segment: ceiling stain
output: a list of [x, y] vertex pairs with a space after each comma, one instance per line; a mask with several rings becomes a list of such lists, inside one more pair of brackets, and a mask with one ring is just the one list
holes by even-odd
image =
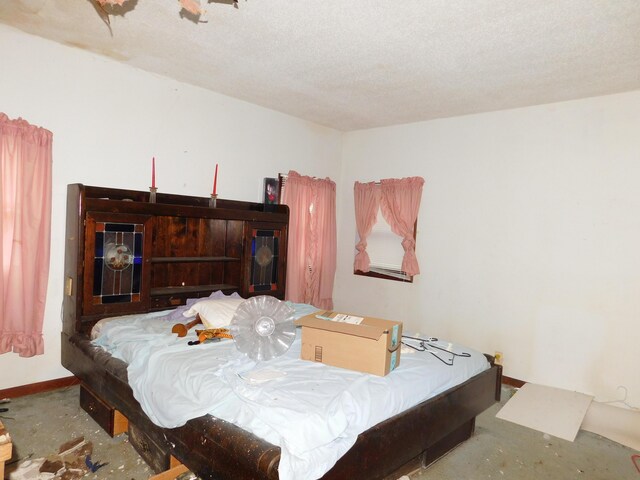
[[342, 131], [355, 130], [572, 100], [640, 89], [640, 1], [565, 0], [558, 2], [491, 0], [489, 9], [486, 0], [402, 0], [402, 6], [387, 0], [348, 3], [343, 0], [268, 0], [248, 0], [235, 9], [225, 0], [206, 1], [206, 13], [197, 23], [183, 17], [178, 0], [129, 0], [128, 7], [108, 9], [109, 25], [105, 26], [94, 6], [96, 0], [0, 0], [0, 22], [29, 33], [152, 72]]
[[108, 57], [120, 62], [127, 62], [132, 59], [130, 56], [114, 50], [113, 48], [108, 49], [96, 48], [96, 45], [91, 46], [81, 42], [77, 41], [64, 41], [65, 45], [91, 52], [99, 55]]

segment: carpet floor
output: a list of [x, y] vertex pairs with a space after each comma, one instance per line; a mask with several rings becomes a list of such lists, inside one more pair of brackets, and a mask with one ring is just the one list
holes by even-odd
[[[408, 475], [409, 480], [551, 479], [610, 480], [640, 480], [640, 471], [632, 458], [638, 452], [592, 433], [580, 431], [574, 442], [566, 441], [496, 418], [496, 414], [513, 393], [513, 389], [504, 386], [501, 404], [496, 404], [478, 417], [474, 436], [434, 464]], [[104, 464], [94, 472], [88, 471], [83, 479], [146, 480], [154, 474], [129, 443], [127, 435], [122, 434], [112, 438], [97, 425], [79, 406], [79, 387], [75, 386], [13, 399], [2, 407], [10, 408], [0, 416], [13, 441], [15, 453], [6, 468], [6, 478], [26, 461], [49, 457], [59, 451], [61, 445], [81, 437], [92, 445], [91, 462], [93, 466]]]

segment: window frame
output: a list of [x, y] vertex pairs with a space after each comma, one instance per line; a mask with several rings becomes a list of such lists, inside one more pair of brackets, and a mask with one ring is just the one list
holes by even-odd
[[[414, 276], [410, 276], [400, 270], [396, 270], [374, 267], [379, 271], [372, 271], [370, 266], [370, 269], [367, 273], [361, 270], [353, 269], [353, 274], [358, 276], [362, 276], [402, 282], [405, 283], [413, 283]], [[415, 243], [417, 236], [417, 218], [413, 228], [413, 238]], [[391, 273], [400, 272], [404, 274], [404, 278], [399, 277], [391, 274]], [[378, 219], [376, 223], [382, 220], [386, 222], [383, 218], [378, 217]], [[391, 272], [389, 273], [384, 273], [384, 271]], [[400, 237], [397, 238], [401, 241]]]

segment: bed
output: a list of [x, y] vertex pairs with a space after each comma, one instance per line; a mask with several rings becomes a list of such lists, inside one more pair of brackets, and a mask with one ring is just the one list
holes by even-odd
[[[236, 293], [246, 298], [258, 295], [270, 295], [283, 300], [287, 250], [288, 209], [284, 206], [220, 200], [213, 206], [207, 198], [158, 194], [155, 203], [149, 203], [149, 193], [72, 184], [68, 188], [67, 224], [62, 344], [62, 363], [81, 380], [80, 404], [112, 435], [126, 431], [132, 444], [154, 471], [161, 472], [180, 462], [204, 479], [277, 479], [281, 448], [232, 423], [208, 414], [189, 419], [182, 425], [171, 428], [157, 426], [142, 409], [130, 385], [126, 362], [91, 342], [90, 333], [98, 321], [114, 316], [155, 314], [184, 305], [188, 300], [220, 292], [226, 295]], [[500, 398], [501, 368], [488, 356], [489, 367], [460, 384], [374, 425], [358, 435], [355, 443], [322, 478], [327, 479], [360, 478], [375, 479], [394, 478], [432, 462], [473, 434], [476, 416]]]

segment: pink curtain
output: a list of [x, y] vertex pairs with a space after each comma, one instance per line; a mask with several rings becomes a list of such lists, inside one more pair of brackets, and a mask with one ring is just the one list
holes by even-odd
[[329, 179], [318, 179], [300, 175], [294, 171], [290, 171], [284, 189], [282, 202], [290, 207], [289, 241], [287, 263], [286, 299], [295, 302], [311, 304], [320, 309], [333, 309], [332, 295], [336, 266], [337, 241], [336, 234], [336, 198], [335, 183]]
[[402, 243], [405, 252], [402, 264], [402, 270], [409, 275], [415, 275], [420, 273], [419, 267], [415, 252], [414, 227], [418, 214], [424, 182], [423, 177], [411, 177], [400, 179], [381, 179], [381, 198], [380, 205], [383, 216], [391, 228], [393, 232], [403, 238]]
[[377, 213], [379, 209], [380, 199], [380, 189], [374, 182], [368, 183], [355, 182], [354, 187], [355, 209], [356, 226], [359, 238], [359, 241], [356, 246], [357, 252], [354, 261], [354, 270], [365, 272], [370, 271], [370, 259], [366, 249], [367, 244], [366, 240], [377, 220]]
[[51, 204], [52, 133], [42, 128], [33, 126], [21, 119], [11, 120], [4, 114], [0, 112], [0, 205], [3, 213], [0, 219], [0, 232], [2, 239], [0, 246], [0, 265], [3, 273], [0, 279], [0, 354], [13, 351], [24, 358], [44, 353], [42, 331], [49, 267]]

